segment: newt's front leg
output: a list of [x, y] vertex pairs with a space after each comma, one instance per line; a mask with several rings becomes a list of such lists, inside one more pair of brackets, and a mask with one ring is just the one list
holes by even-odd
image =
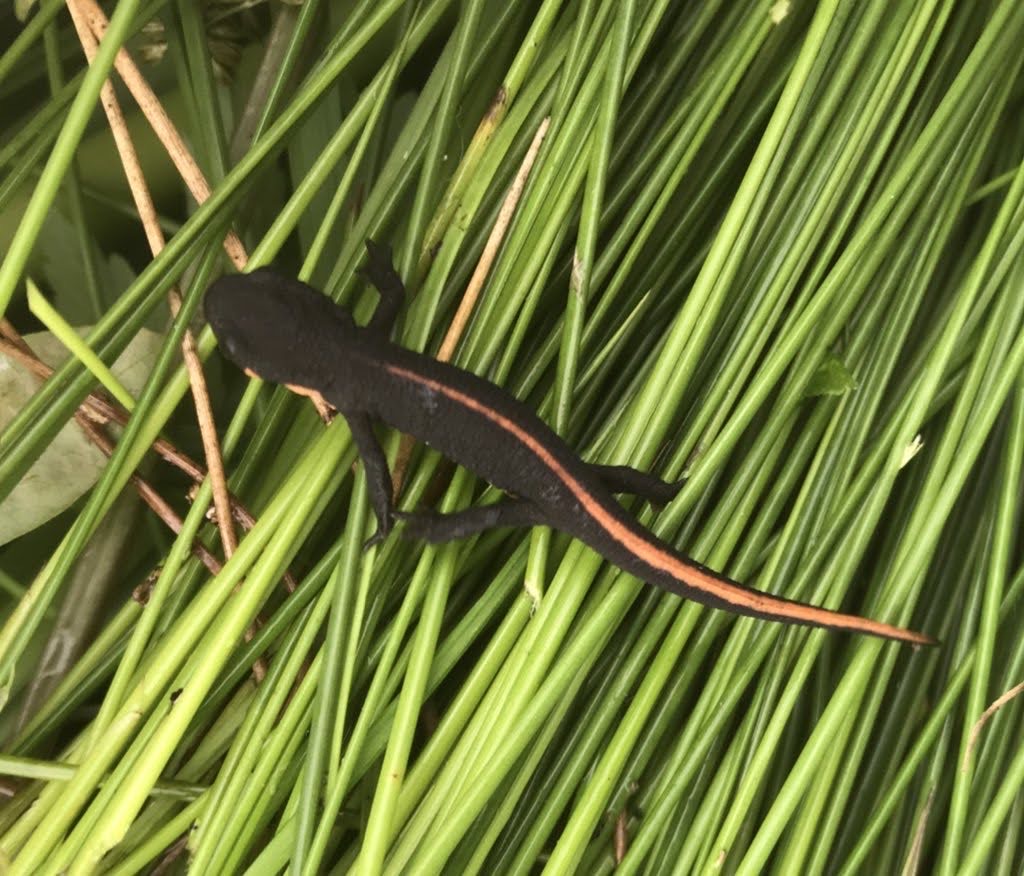
[[364, 550], [384, 540], [391, 530], [394, 517], [391, 488], [392, 483], [386, 457], [373, 429], [369, 416], [362, 412], [354, 412], [342, 411], [348, 424], [364, 467], [372, 507], [377, 520], [377, 528], [373, 535], [364, 543]]
[[366, 266], [358, 270], [374, 287], [380, 295], [380, 300], [366, 328], [370, 331], [387, 338], [389, 336], [406, 297], [406, 292], [403, 282], [394, 267], [392, 253], [390, 247], [367, 240], [366, 245], [368, 256]]

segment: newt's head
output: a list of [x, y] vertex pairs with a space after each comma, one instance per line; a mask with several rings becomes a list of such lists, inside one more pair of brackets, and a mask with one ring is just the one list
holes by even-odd
[[204, 308], [206, 316], [224, 355], [248, 373], [274, 383], [322, 390], [331, 372], [330, 363], [345, 332], [354, 326], [349, 314], [324, 295], [301, 281], [272, 269], [262, 268], [247, 274], [225, 276], [214, 282], [205, 293]]

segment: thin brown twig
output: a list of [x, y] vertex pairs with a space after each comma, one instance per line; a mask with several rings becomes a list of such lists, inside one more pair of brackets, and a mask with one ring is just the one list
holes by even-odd
[[[217, 433], [205, 378], [192, 332], [186, 329], [182, 341], [182, 350], [192, 392], [210, 477], [214, 502], [225, 558], [230, 558], [237, 546], [225, 473]], [[112, 84], [108, 78], [101, 91], [101, 99], [123, 167], [153, 255], [158, 255], [166, 245], [152, 197]], [[96, 39], [87, 20], [87, 6], [90, 0], [69, 0], [69, 9], [87, 60], [92, 63], [98, 48]], [[176, 287], [169, 291], [170, 309], [173, 317], [177, 317], [181, 307], [180, 294]]]
[[971, 758], [977, 745], [980, 734], [985, 724], [993, 717], [995, 713], [1009, 702], [1024, 692], [1024, 681], [1005, 692], [989, 705], [974, 724], [971, 729], [961, 765], [961, 773], [966, 773], [969, 768]]
[[[137, 473], [130, 475], [130, 481], [142, 499], [176, 536], [182, 532], [183, 520], [164, 499], [157, 490]], [[75, 412], [79, 424], [93, 443], [109, 458], [113, 453], [115, 444], [96, 423], [80, 412]], [[192, 546], [192, 553], [199, 558], [212, 575], [216, 575], [221, 571], [222, 565], [200, 541], [194, 540]]]
[[613, 836], [613, 853], [616, 866], [620, 865], [624, 859], [628, 850], [629, 839], [628, 830], [628, 824], [629, 816], [628, 809], [624, 807], [618, 814], [615, 820]]
[[903, 876], [912, 876], [919, 872], [928, 822], [934, 800], [935, 788], [932, 786], [917, 821], [911, 846], [902, 870]]
[[11, 322], [5, 318], [0, 318], [0, 337], [8, 339], [10, 344], [17, 352], [34, 359], [35, 355]]
[[[0, 337], [0, 351], [21, 364], [39, 378], [46, 380], [52, 376], [54, 369], [44, 362], [24, 343], [19, 344], [20, 335], [5, 332], [6, 337]], [[128, 423], [128, 413], [119, 406], [97, 393], [91, 393], [83, 401], [80, 407], [81, 411], [92, 420], [102, 424], [112, 421], [123, 426]], [[189, 457], [180, 451], [171, 443], [159, 438], [152, 445], [153, 449], [163, 458], [186, 474], [192, 480], [200, 482], [206, 477], [205, 470]]]
[[152, 871], [152, 876], [163, 876], [177, 866], [178, 860], [187, 852], [189, 835], [186, 833], [177, 839], [165, 850], [161, 859]]
[[[469, 321], [508, 229], [550, 124], [550, 117], [545, 117], [539, 126], [504, 199], [493, 227], [436, 357], [440, 362], [450, 361]], [[401, 491], [415, 439], [403, 434], [396, 456], [392, 477], [393, 496], [397, 497]]]
[[[196, 202], [200, 204], [210, 197], [210, 187], [205, 177], [159, 99], [153, 91], [126, 49], [121, 48], [116, 55], [114, 66], [162, 144]], [[94, 40], [103, 40], [109, 21], [95, 0], [71, 0], [70, 6], [77, 9], [94, 36]], [[243, 270], [248, 260], [244, 246], [233, 232], [228, 232], [224, 241], [225, 251], [238, 270]]]
[[472, 314], [485, 281], [489, 274], [513, 217], [550, 123], [550, 117], [545, 117], [539, 126], [501, 207], [497, 218], [469, 283], [436, 357], [440, 361], [446, 362], [450, 360]]

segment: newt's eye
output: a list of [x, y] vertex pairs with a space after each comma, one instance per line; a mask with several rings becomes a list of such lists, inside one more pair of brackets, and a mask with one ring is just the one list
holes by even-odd
[[231, 335], [225, 335], [220, 341], [223, 353], [229, 357], [227, 358], [236, 359], [239, 355], [240, 351], [239, 346], [235, 338]]

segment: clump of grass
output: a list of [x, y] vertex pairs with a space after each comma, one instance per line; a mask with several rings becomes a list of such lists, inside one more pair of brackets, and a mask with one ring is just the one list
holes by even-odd
[[[1024, 8], [1017, 2], [638, 3], [360, 2], [236, 11], [120, 2], [91, 69], [82, 73], [74, 31], [45, 3], [0, 58], [0, 99], [23, 120], [0, 144], [0, 208], [12, 229], [0, 271], [0, 302], [19, 328], [22, 275], [37, 275], [64, 316], [93, 324], [87, 343], [108, 364], [147, 323], [163, 324], [166, 342], [95, 486], [63, 516], [0, 549], [5, 621], [0, 634], [2, 769], [15, 793], [0, 811], [0, 849], [12, 873], [147, 871], [187, 860], [190, 872], [526, 873], [675, 872], [1020, 872], [1021, 706], [1011, 698], [981, 726], [986, 707], [1021, 680], [1024, 652], [1013, 630], [1024, 577], [1018, 528], [1024, 424], [1024, 180], [1019, 116]], [[436, 355], [463, 300], [454, 360], [528, 400], [588, 459], [650, 468], [687, 484], [665, 509], [634, 508], [644, 524], [700, 561], [765, 590], [926, 630], [944, 643], [932, 651], [731, 617], [654, 591], [558, 534], [502, 531], [436, 548], [392, 538], [369, 552], [366, 484], [342, 419], [325, 428], [308, 402], [225, 369], [210, 368], [230, 489], [257, 521], [221, 565], [208, 477], [185, 506], [180, 483], [146, 460], [156, 438], [198, 447], [180, 347], [232, 226], [252, 266], [274, 261], [366, 315], [376, 301], [356, 275], [366, 237], [391, 242], [413, 295], [402, 321], [401, 342]], [[168, 242], [153, 258], [124, 246], [138, 272], [111, 260], [130, 202], [86, 158], [107, 135], [92, 113], [118, 46], [141, 51], [155, 18], [167, 50], [149, 74], [211, 183], [191, 210], [154, 144], [140, 150]], [[95, 385], [76, 356], [8, 416], [0, 441], [0, 496], [10, 492]], [[402, 504], [454, 508], [492, 499], [487, 487], [390, 435], [389, 455], [402, 457]], [[181, 515], [170, 538], [142, 511], [116, 516], [117, 500], [137, 470]], [[104, 564], [100, 625], [70, 627], [66, 617], [101, 544], [117, 544], [116, 561]], [[170, 320], [159, 309], [170, 284], [182, 285], [181, 310]], [[242, 46], [239, 63], [219, 54], [215, 77], [211, 44]], [[52, 672], [55, 641], [71, 642], [74, 657]], [[212, 336], [204, 330], [195, 347], [212, 367]], [[517, 177], [525, 186], [513, 209], [500, 209]], [[82, 268], [61, 271], [58, 251]]]

